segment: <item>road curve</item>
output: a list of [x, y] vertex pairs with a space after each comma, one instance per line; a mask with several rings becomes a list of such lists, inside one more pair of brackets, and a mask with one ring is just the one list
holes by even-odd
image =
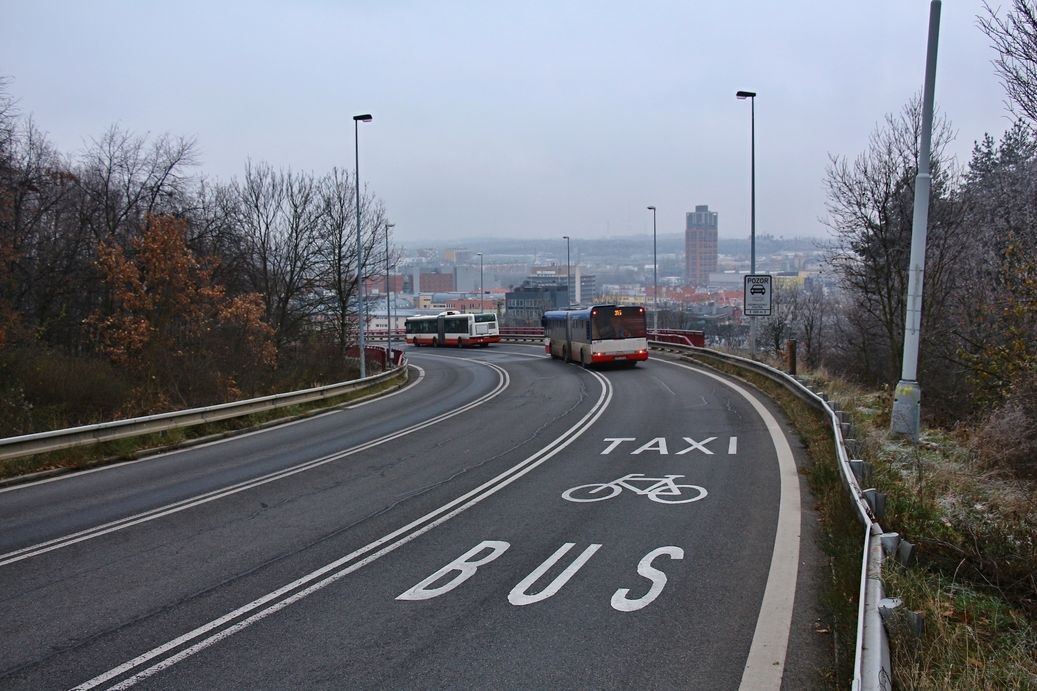
[[[816, 646], [788, 633], [804, 623], [791, 605], [804, 591], [800, 562], [798, 476], [783, 426], [766, 404], [723, 379], [655, 359], [632, 370], [589, 371], [550, 360], [531, 347], [505, 346], [470, 351], [411, 349], [409, 356], [425, 377], [397, 396], [279, 428], [139, 463], [0, 493], [0, 635], [0, 685], [5, 688], [366, 687], [520, 687], [771, 688], [815, 663]], [[73, 534], [91, 535], [49, 550], [39, 547]]]

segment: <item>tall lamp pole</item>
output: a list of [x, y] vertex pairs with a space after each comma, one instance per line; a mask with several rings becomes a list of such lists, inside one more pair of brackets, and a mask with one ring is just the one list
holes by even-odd
[[476, 253], [478, 254], [480, 265], [480, 285], [479, 308], [480, 312], [484, 311], [484, 295], [483, 272], [483, 252]]
[[356, 229], [357, 239], [356, 243], [357, 257], [357, 302], [358, 324], [358, 341], [360, 372], [360, 378], [366, 378], [365, 353], [365, 334], [364, 311], [362, 246], [361, 241], [361, 216], [359, 170], [358, 135], [358, 126], [360, 122], [370, 122], [373, 118], [371, 114], [361, 114], [353, 116], [355, 127], [355, 179], [356, 213]]
[[562, 238], [566, 240], [567, 256], [567, 282], [566, 286], [567, 290], [567, 296], [568, 306], [572, 306], [572, 285], [570, 257], [570, 236], [567, 235]]
[[[755, 138], [754, 111], [756, 92], [736, 91], [736, 97], [740, 100], [749, 99], [751, 104], [751, 224], [750, 247], [750, 274], [756, 274], [756, 214], [755, 191]], [[750, 317], [750, 352], [755, 358], [756, 348], [756, 317]]]
[[656, 221], [656, 206], [648, 206], [647, 209], [652, 211], [653, 219], [653, 330], [657, 335], [658, 329], [658, 292], [657, 269], [657, 244]]
[[917, 443], [920, 433], [920, 415], [921, 389], [917, 380], [917, 369], [920, 334], [925, 255], [931, 182], [930, 166], [936, 68], [941, 8], [941, 0], [932, 0], [930, 6], [927, 51], [923, 88], [922, 125], [914, 201], [905, 326], [905, 336], [901, 378], [896, 388], [891, 416], [891, 434], [907, 437]]
[[392, 331], [393, 325], [391, 315], [391, 302], [390, 297], [391, 293], [389, 285], [390, 275], [389, 231], [396, 225], [386, 222], [385, 233], [385, 283], [387, 314], [387, 329], [386, 362], [388, 368], [392, 362]]

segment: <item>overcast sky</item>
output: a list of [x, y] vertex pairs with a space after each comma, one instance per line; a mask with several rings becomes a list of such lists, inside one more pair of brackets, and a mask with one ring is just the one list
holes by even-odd
[[[360, 126], [360, 179], [383, 201], [401, 242], [476, 236], [585, 238], [651, 232], [650, 204], [658, 206], [659, 233], [684, 231], [684, 213], [703, 203], [718, 212], [721, 237], [748, 236], [750, 103], [735, 99], [736, 90], [756, 90], [757, 232], [788, 236], [825, 234], [823, 177], [829, 154], [856, 156], [883, 115], [897, 111], [922, 88], [929, 0], [668, 2], [313, 0], [284, 1], [0, 0], [0, 74], [10, 78], [9, 93], [61, 151], [73, 155], [115, 123], [133, 132], [194, 137], [202, 174], [224, 180], [240, 176], [247, 159], [318, 174], [354, 166], [353, 114], [372, 113], [374, 121]], [[999, 136], [1010, 124], [987, 39], [976, 26], [981, 0], [948, 0], [943, 3], [936, 95], [938, 107], [959, 134], [953, 149], [962, 164], [985, 131]]]

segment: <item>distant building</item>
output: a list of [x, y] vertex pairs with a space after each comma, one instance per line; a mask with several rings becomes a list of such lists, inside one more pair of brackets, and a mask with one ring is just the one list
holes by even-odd
[[425, 293], [430, 292], [452, 292], [456, 290], [456, 286], [455, 275], [453, 271], [449, 273], [443, 273], [438, 272], [424, 272], [420, 273], [418, 291]]
[[568, 307], [569, 301], [568, 292], [564, 283], [560, 284], [534, 286], [527, 283], [506, 293], [505, 300], [505, 311], [502, 323], [508, 326], [539, 326], [544, 312], [548, 310]]
[[717, 272], [718, 248], [717, 242], [718, 234], [718, 213], [709, 210], [708, 205], [697, 205], [694, 212], [686, 213], [685, 249], [686, 255], [686, 283], [690, 286], [708, 286], [710, 272]]
[[568, 266], [569, 276], [567, 276], [567, 267], [560, 265], [551, 265], [547, 266], [533, 266], [523, 285], [538, 286], [547, 286], [568, 283], [569, 293], [572, 297], [572, 305], [589, 304], [598, 294], [597, 277], [593, 274], [585, 274], [579, 265]]

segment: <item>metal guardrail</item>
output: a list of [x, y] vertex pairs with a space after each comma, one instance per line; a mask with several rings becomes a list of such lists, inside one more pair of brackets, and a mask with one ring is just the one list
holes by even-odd
[[[835, 441], [840, 476], [855, 508], [857, 518], [864, 524], [863, 546], [854, 670], [853, 691], [868, 691], [892, 688], [888, 638], [879, 613], [879, 603], [884, 598], [881, 571], [885, 544], [895, 544], [896, 534], [883, 532], [853, 470], [853, 461], [847, 451], [844, 431], [847, 425], [822, 394], [813, 392], [801, 382], [781, 371], [756, 361], [700, 347], [652, 341], [651, 348], [712, 359], [755, 372], [783, 386], [799, 398], [821, 410], [829, 419]], [[225, 404], [16, 437], [0, 439], [0, 460], [176, 429], [330, 398], [406, 376], [406, 358], [400, 352], [398, 356], [400, 367], [363, 379]], [[510, 342], [542, 342], [542, 334], [510, 334], [501, 338]]]
[[800, 381], [779, 370], [753, 360], [703, 348], [654, 341], [649, 344], [655, 349], [685, 354], [690, 353], [702, 358], [711, 359], [748, 370], [766, 377], [784, 387], [802, 400], [822, 411], [829, 419], [836, 444], [837, 458], [841, 478], [852, 502], [858, 519], [864, 527], [854, 668], [853, 691], [869, 691], [892, 688], [891, 666], [888, 637], [880, 615], [880, 605], [884, 597], [881, 570], [886, 548], [895, 552], [898, 536], [894, 533], [883, 533], [868, 497], [874, 490], [863, 490], [853, 469], [855, 464], [860, 466], [861, 462], [850, 458], [844, 433], [850, 426], [842, 420], [843, 415], [832, 408], [824, 394], [813, 392]]
[[400, 378], [406, 378], [406, 359], [400, 354], [400, 367], [365, 378], [319, 387], [222, 404], [173, 412], [0, 439], [0, 461], [15, 458], [166, 431], [233, 418], [336, 397], [343, 394], [372, 387]]

